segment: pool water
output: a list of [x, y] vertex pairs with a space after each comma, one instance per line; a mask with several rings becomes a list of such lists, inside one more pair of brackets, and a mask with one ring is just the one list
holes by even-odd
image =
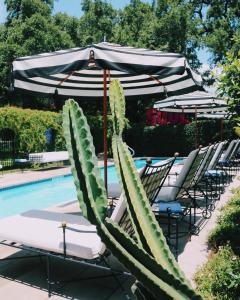
[[[21, 213], [31, 209], [42, 209], [69, 201], [73, 201], [77, 197], [72, 175], [67, 175], [40, 181], [3, 189], [0, 189], [0, 218], [6, 217], [12, 215]], [[108, 182], [118, 182], [116, 171], [114, 166], [108, 166]], [[135, 164], [138, 169], [145, 166], [146, 161], [142, 159], [143, 160], [136, 160]], [[161, 160], [153, 160], [153, 164], [159, 161]], [[103, 168], [101, 168], [101, 174], [103, 177]]]

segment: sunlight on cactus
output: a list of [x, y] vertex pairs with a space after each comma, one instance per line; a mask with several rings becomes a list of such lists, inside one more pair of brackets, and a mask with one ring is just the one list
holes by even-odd
[[119, 82], [114, 80], [110, 85], [110, 103], [113, 119], [113, 123], [114, 133], [112, 143], [115, 164], [117, 168], [119, 177], [124, 191], [127, 210], [130, 217], [135, 234], [136, 241], [116, 223], [107, 217], [107, 197], [97, 164], [97, 160], [90, 132], [89, 127], [81, 109], [75, 101], [71, 100], [66, 101], [63, 112], [63, 120], [64, 133], [71, 163], [78, 198], [83, 215], [92, 223], [96, 225], [97, 231], [102, 240], [115, 257], [135, 276], [136, 282], [133, 287], [133, 291], [136, 298], [148, 300], [167, 299], [185, 300], [202, 299], [199, 295], [196, 294], [183, 274], [169, 249], [160, 227], [155, 218], [138, 174], [126, 144], [122, 141], [122, 133], [124, 129], [125, 119], [125, 100], [123, 90]]

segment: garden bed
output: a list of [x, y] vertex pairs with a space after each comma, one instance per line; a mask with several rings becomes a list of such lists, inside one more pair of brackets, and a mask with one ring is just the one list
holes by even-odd
[[216, 227], [209, 236], [208, 241], [212, 251], [208, 261], [205, 266], [198, 271], [195, 277], [195, 280], [197, 285], [197, 289], [205, 299], [218, 300], [238, 300], [240, 296], [240, 187], [234, 191], [234, 195], [228, 203], [222, 210]]

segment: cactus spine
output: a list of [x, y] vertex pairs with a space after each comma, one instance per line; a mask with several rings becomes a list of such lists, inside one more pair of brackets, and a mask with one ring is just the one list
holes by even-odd
[[167, 246], [161, 230], [152, 213], [151, 209], [127, 148], [123, 142], [121, 137], [124, 126], [125, 100], [119, 82], [114, 81], [111, 85], [111, 103], [114, 125], [113, 153], [118, 172], [121, 178], [124, 190], [128, 208], [138, 238], [136, 242], [115, 223], [110, 219], [106, 217], [107, 207], [107, 199], [102, 180], [97, 165], [97, 158], [96, 158], [89, 127], [82, 111], [74, 100], [68, 100], [64, 106], [63, 115], [63, 127], [70, 159], [79, 202], [84, 216], [92, 223], [96, 225], [97, 231], [102, 240], [106, 245], [125, 267], [134, 275], [137, 280], [135, 284], [135, 294], [138, 299], [153, 300], [160, 299], [193, 300], [202, 298], [196, 295], [179, 269]]

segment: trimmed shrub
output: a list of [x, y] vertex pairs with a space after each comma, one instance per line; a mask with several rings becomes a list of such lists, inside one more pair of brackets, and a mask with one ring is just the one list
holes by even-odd
[[[127, 144], [135, 150], [137, 156], [170, 156], [177, 152], [179, 152], [181, 156], [186, 156], [195, 147], [196, 138], [195, 137], [196, 129], [194, 121], [193, 123], [184, 125], [168, 125], [152, 127], [141, 124], [133, 124], [130, 128], [125, 131], [125, 137]], [[197, 125], [198, 127], [198, 139], [199, 145], [206, 145], [220, 140], [220, 125], [219, 120], [209, 120], [205, 121], [199, 121]], [[228, 139], [233, 138], [234, 134], [231, 122], [225, 120], [224, 125], [224, 132], [223, 136]]]
[[53, 150], [60, 150], [65, 148], [65, 141], [63, 136], [62, 127], [62, 119], [59, 113], [44, 111], [27, 109], [23, 109], [14, 107], [5, 107], [0, 109], [0, 130], [4, 129], [8, 129], [12, 130], [15, 134], [15, 146], [19, 152], [27, 153], [34, 152], [40, 152], [49, 150], [46, 137], [46, 130], [51, 129], [53, 133], [54, 141]]

